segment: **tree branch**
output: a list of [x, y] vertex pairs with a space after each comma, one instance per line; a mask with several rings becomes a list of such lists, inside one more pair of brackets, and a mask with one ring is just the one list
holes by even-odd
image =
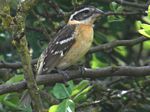
[[136, 11], [132, 11], [134, 12], [107, 12], [106, 11], [105, 16], [114, 15], [123, 15], [121, 16], [129, 15], [133, 16], [134, 15], [145, 15], [146, 17], [147, 13], [146, 12], [142, 12], [138, 11], [139, 12]]
[[[55, 74], [44, 74], [37, 77], [37, 81], [38, 85], [52, 85], [58, 82], [63, 82], [65, 80], [70, 80], [78, 78], [90, 78], [92, 79], [104, 77], [124, 76], [135, 77], [145, 76], [150, 75], [150, 66], [137, 67], [125, 66], [120, 66], [116, 67], [109, 67], [97, 69], [84, 69], [84, 73], [82, 75], [80, 70], [68, 71], [67, 73], [69, 77], [66, 78], [64, 75], [55, 73]], [[27, 88], [25, 80], [20, 82], [12, 84], [6, 84], [0, 85], [0, 95], [12, 92], [18, 92]]]
[[[129, 40], [119, 40], [104, 44], [91, 48], [88, 53], [92, 53], [106, 50], [111, 49], [115, 48], [113, 47], [122, 46], [132, 46], [148, 40], [149, 39], [142, 37], [138, 37], [140, 38]], [[0, 62], [0, 68], [6, 68], [17, 69], [22, 67], [22, 66], [21, 62], [12, 63], [4, 62]], [[36, 64], [38, 59], [33, 59], [31, 63], [34, 64]]]
[[42, 112], [43, 108], [42, 103], [40, 96], [38, 87], [32, 70], [31, 62], [31, 58], [29, 53], [28, 44], [27, 39], [26, 41], [26, 36], [24, 32], [25, 32], [25, 19], [27, 15], [29, 10], [32, 8], [36, 1], [37, 0], [24, 0], [26, 1], [22, 1], [18, 6], [18, 8], [16, 16], [15, 15], [14, 20], [17, 22], [14, 22], [14, 26], [12, 26], [12, 29], [11, 29], [13, 33], [15, 38], [14, 37], [13, 43], [16, 48], [17, 48], [18, 54], [19, 54], [21, 59], [22, 65], [24, 72], [24, 77], [27, 83], [28, 93], [29, 91], [30, 96], [32, 101], [33, 111], [40, 112]]
[[[12, 63], [1, 61], [0, 64], [0, 68], [6, 68], [17, 69], [22, 67], [22, 63], [20, 62]], [[33, 59], [31, 63], [32, 65], [36, 64], [38, 59]]]
[[148, 5], [135, 3], [134, 2], [130, 2], [123, 0], [113, 0], [119, 4], [129, 6], [138, 8], [147, 9], [148, 7]]
[[88, 53], [98, 52], [99, 51], [111, 49], [118, 46], [132, 46], [140, 43], [149, 39], [145, 38], [146, 37], [138, 37], [140, 38], [129, 40], [118, 40], [108, 43], [104, 44], [91, 48], [89, 52]]

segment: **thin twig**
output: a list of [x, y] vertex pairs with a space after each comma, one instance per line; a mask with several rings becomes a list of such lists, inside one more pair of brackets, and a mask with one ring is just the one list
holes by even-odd
[[142, 42], [148, 40], [147, 38], [143, 37], [138, 37], [140, 38], [129, 40], [118, 40], [108, 43], [104, 44], [91, 48], [89, 52], [88, 53], [98, 52], [99, 51], [111, 49], [118, 46], [132, 46]]
[[[3, 61], [1, 61], [0, 64], [0, 68], [6, 68], [17, 69], [22, 67], [22, 63], [20, 62], [11, 63]], [[38, 59], [33, 59], [31, 63], [32, 65], [36, 64]]]
[[142, 4], [139, 3], [138, 5], [138, 3], [130, 2], [123, 0], [113, 0], [116, 2], [122, 5], [124, 5], [138, 8], [147, 9], [148, 5]]
[[106, 11], [105, 16], [114, 15], [124, 15], [122, 16], [128, 15], [132, 15], [130, 16], [137, 15], [147, 15], [147, 13], [145, 12], [139, 12], [141, 11], [135, 12], [136, 11], [132, 12], [107, 12]]

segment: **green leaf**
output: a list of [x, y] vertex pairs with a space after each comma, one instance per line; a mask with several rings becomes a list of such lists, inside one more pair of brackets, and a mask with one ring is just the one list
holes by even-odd
[[146, 24], [141, 24], [141, 26], [145, 31], [149, 30], [150, 32], [150, 25]]
[[[71, 99], [67, 99], [65, 100], [61, 103], [59, 105], [56, 112], [75, 112], [75, 104]], [[53, 112], [53, 111], [52, 110], [52, 112]], [[55, 111], [54, 110], [54, 112], [55, 112]]]
[[50, 107], [48, 112], [56, 112], [58, 108], [58, 105], [54, 105]]
[[127, 56], [127, 52], [126, 47], [122, 46], [118, 46], [120, 47], [116, 47], [115, 50], [123, 56], [125, 56], [123, 57]]
[[5, 101], [7, 100], [3, 101], [3, 105], [4, 104], [14, 109], [20, 109], [22, 108], [18, 107], [19, 106], [10, 101]]
[[140, 29], [142, 30], [138, 30], [140, 34], [141, 34], [149, 38], [150, 38], [150, 36], [147, 32], [146, 33], [144, 29]]
[[72, 80], [68, 81], [67, 84], [68, 85], [67, 89], [69, 93], [70, 94], [71, 94], [75, 86]]
[[68, 90], [64, 85], [64, 84], [59, 83], [55, 83], [57, 84], [53, 87], [52, 92], [54, 96], [58, 99], [62, 99], [66, 98], [70, 96], [70, 94]]
[[9, 101], [13, 103], [14, 104], [18, 105], [19, 99], [18, 94], [16, 93], [11, 93], [10, 95], [10, 93], [6, 95], [3, 101]]
[[5, 95], [0, 95], [0, 102], [2, 102], [7, 95], [8, 94], [3, 94]]
[[14, 76], [7, 81], [6, 84], [10, 84], [22, 81], [24, 78], [24, 76], [22, 75], [16, 75]]
[[84, 80], [78, 84], [74, 89], [72, 92], [71, 96], [73, 97], [73, 101], [77, 103], [86, 99], [87, 99], [87, 94], [90, 89], [91, 91], [92, 86], [89, 86], [89, 84], [90, 84], [88, 80]]
[[118, 6], [117, 11], [118, 12], [122, 12], [123, 11], [123, 7], [122, 6]]
[[142, 22], [140, 21], [136, 21], [135, 26], [138, 31], [139, 29], [140, 31], [141, 27]]
[[150, 25], [146, 24], [142, 24], [139, 26], [142, 26], [140, 27], [144, 29], [139, 29], [138, 32], [143, 35], [149, 38], [150, 38]]
[[142, 18], [144, 22], [145, 22], [149, 24], [150, 24], [150, 18], [149, 20], [148, 16], [146, 16]]
[[112, 2], [110, 5], [110, 9], [114, 11], [117, 9], [118, 5], [116, 2]]
[[89, 86], [75, 96], [73, 99], [73, 101], [77, 103], [87, 99], [87, 94], [92, 88], [92, 86]]
[[145, 33], [148, 33], [146, 34], [150, 36], [150, 30], [145, 30]]
[[[119, 16], [116, 15], [110, 15], [112, 16], [107, 16], [108, 22], [124, 21], [122, 20], [126, 19], [122, 16], [117, 15]], [[116, 2], [112, 2], [110, 5], [110, 9], [114, 12], [122, 12], [123, 11], [123, 7], [118, 5]]]
[[82, 91], [84, 89], [90, 84], [88, 80], [84, 80], [80, 82], [73, 90], [71, 96], [75, 96], [76, 95]]

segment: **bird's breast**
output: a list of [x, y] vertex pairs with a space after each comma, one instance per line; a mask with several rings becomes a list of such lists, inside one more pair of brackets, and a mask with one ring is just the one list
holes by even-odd
[[93, 29], [92, 25], [85, 25], [81, 24], [83, 25], [78, 25], [76, 29], [75, 35], [74, 35], [76, 40], [75, 42], [67, 53], [66, 53], [64, 57], [60, 63], [58, 64], [58, 68], [66, 68], [72, 65], [78, 61], [87, 53], [91, 46], [93, 39]]

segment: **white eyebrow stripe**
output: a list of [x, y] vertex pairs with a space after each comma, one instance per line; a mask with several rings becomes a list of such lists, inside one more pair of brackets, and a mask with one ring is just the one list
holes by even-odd
[[89, 8], [85, 8], [83, 9], [82, 9], [78, 11], [77, 11], [73, 14], [71, 15], [69, 20], [71, 20], [75, 14], [76, 15], [78, 13], [79, 13], [85, 10], [89, 10]]

